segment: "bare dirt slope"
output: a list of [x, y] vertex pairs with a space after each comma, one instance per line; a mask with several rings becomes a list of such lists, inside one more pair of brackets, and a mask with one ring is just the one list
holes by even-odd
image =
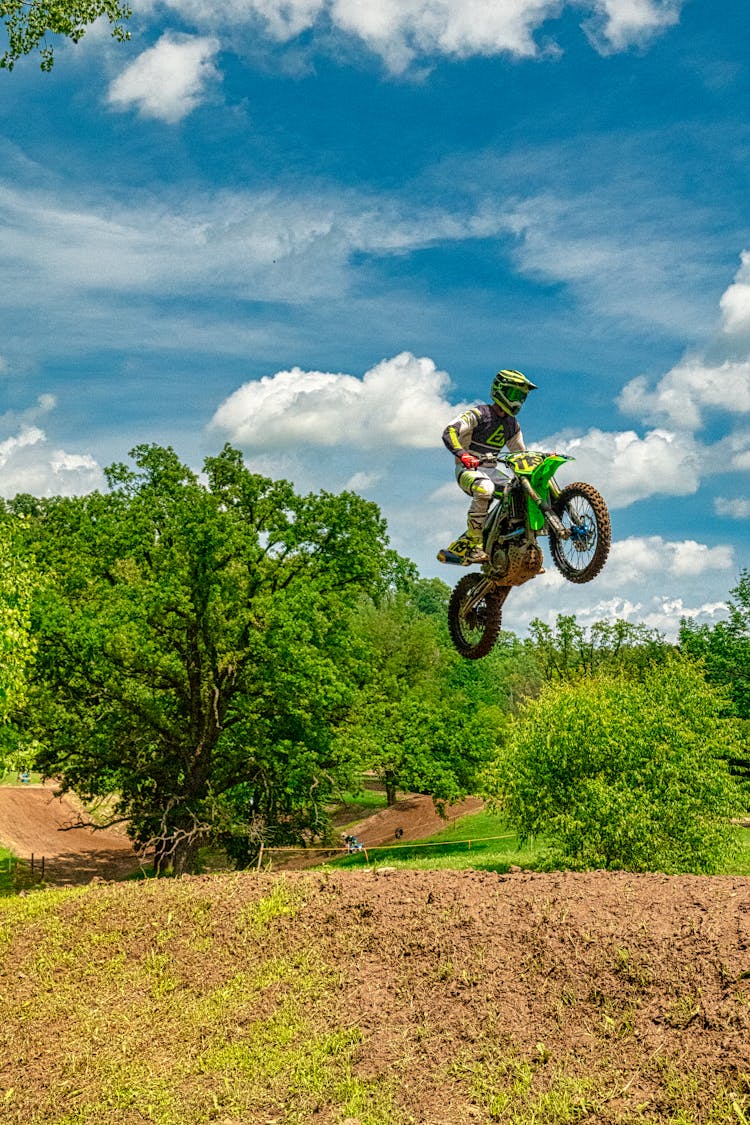
[[73, 1122], [89, 1125], [310, 1125], [570, 1125], [744, 1125], [750, 1118], [750, 878], [608, 874], [397, 871], [338, 871], [226, 876], [95, 887], [66, 897], [9, 903], [0, 933], [5, 944], [0, 991], [0, 1119], [10, 1125]]
[[[438, 812], [431, 797], [418, 794], [409, 794], [398, 800], [395, 804], [353, 824], [347, 823], [346, 834], [355, 836], [366, 849], [384, 845], [391, 845], [419, 840], [439, 832], [460, 817], [477, 811], [484, 807], [485, 802], [478, 798], [468, 798], [458, 803], [446, 807], [442, 817]], [[346, 850], [346, 846], [341, 839], [335, 849], [271, 849], [265, 854], [274, 853], [273, 864], [275, 870], [299, 870], [316, 866]]]
[[349, 829], [364, 845], [373, 846], [392, 843], [399, 838], [405, 841], [420, 839], [434, 834], [449, 826], [450, 822], [460, 817], [479, 810], [485, 805], [479, 798], [470, 798], [446, 808], [444, 817], [440, 816], [430, 796], [410, 794], [397, 801], [395, 805], [384, 809], [359, 822]]
[[69, 827], [78, 823], [79, 813], [73, 804], [64, 798], [56, 797], [54, 788], [49, 786], [0, 787], [0, 842], [20, 858], [29, 859], [33, 854], [36, 862], [45, 859], [45, 880], [55, 884], [86, 883], [96, 876], [107, 880], [121, 878], [138, 869], [139, 863], [128, 839], [119, 834], [80, 827]]

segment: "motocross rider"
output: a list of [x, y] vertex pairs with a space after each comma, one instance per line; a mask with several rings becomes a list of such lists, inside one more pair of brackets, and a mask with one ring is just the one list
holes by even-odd
[[521, 429], [516, 417], [530, 391], [538, 388], [518, 370], [505, 369], [498, 372], [493, 381], [490, 392], [492, 402], [471, 407], [450, 422], [443, 432], [442, 440], [456, 460], [455, 476], [460, 488], [472, 498], [467, 517], [467, 531], [458, 539], [438, 552], [438, 561], [465, 565], [488, 562], [489, 558], [483, 549], [482, 536], [490, 501], [497, 490], [507, 483], [507, 478], [495, 468], [480, 469], [480, 462], [476, 454], [497, 453], [505, 446], [512, 452], [520, 452], [526, 449]]

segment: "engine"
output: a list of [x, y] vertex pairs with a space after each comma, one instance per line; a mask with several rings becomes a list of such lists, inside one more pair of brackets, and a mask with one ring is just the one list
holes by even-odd
[[543, 551], [533, 539], [525, 539], [518, 543], [511, 543], [504, 545], [496, 545], [492, 554], [492, 577], [501, 581], [503, 585], [518, 586], [538, 575], [543, 569]]

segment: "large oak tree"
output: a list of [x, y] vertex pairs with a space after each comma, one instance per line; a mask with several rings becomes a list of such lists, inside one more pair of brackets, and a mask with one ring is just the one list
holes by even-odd
[[336, 750], [333, 729], [351, 704], [355, 671], [347, 640], [348, 605], [361, 592], [382, 590], [405, 565], [387, 546], [385, 525], [376, 506], [351, 493], [298, 495], [289, 484], [252, 473], [230, 446], [205, 462], [205, 479], [198, 479], [169, 448], [142, 446], [133, 451], [134, 468], [117, 464], [108, 470], [109, 491], [76, 498], [16, 498], [12, 509], [24, 514], [28, 537], [47, 576], [34, 610], [38, 651], [32, 714], [36, 734], [44, 748], [39, 764], [85, 798], [116, 792], [118, 808], [137, 844], [155, 843], [158, 869], [193, 870], [199, 843], [210, 837], [245, 837], [256, 828], [267, 841], [291, 841], [323, 829], [324, 806], [346, 765]]

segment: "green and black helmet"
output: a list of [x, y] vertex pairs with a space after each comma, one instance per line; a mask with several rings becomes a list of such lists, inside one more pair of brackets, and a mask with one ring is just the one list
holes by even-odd
[[537, 387], [519, 371], [505, 369], [498, 372], [493, 381], [490, 394], [493, 402], [505, 412], [511, 415], [517, 415], [529, 392]]

